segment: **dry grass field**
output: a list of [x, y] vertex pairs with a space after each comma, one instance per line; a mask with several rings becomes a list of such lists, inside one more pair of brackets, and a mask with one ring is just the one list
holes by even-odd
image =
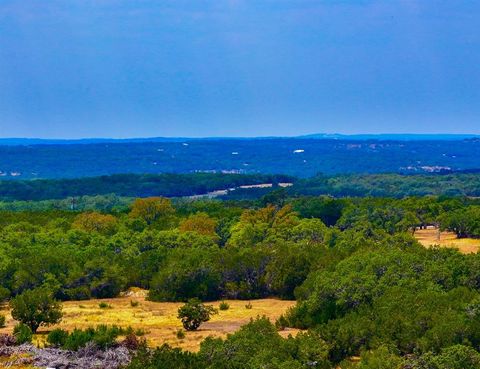
[[461, 252], [465, 254], [478, 252], [480, 248], [480, 239], [474, 239], [466, 238], [458, 239], [454, 233], [450, 232], [441, 232], [439, 233], [438, 229], [431, 227], [427, 229], [415, 231], [415, 236], [422, 245], [426, 247], [430, 247], [434, 245], [438, 245], [442, 247], [446, 247], [457, 248]]
[[[165, 343], [188, 350], [195, 351], [199, 349], [200, 342], [208, 336], [225, 337], [228, 333], [232, 333], [257, 316], [267, 316], [273, 322], [290, 307], [294, 305], [295, 301], [283, 301], [275, 299], [251, 300], [252, 309], [245, 308], [247, 301], [226, 300], [230, 306], [229, 310], [221, 311], [208, 322], [203, 324], [197, 332], [186, 332], [185, 339], [177, 339], [176, 332], [183, 327], [177, 316], [177, 311], [181, 303], [158, 303], [145, 300], [143, 292], [138, 290], [134, 295], [111, 299], [64, 302], [63, 307], [64, 317], [58, 327], [69, 330], [76, 328], [85, 328], [101, 324], [114, 325], [125, 327], [130, 326], [135, 329], [141, 329], [146, 332], [145, 337], [149, 345], [156, 346]], [[7, 316], [8, 323], [6, 328], [0, 329], [0, 333], [10, 333], [15, 323], [11, 318], [7, 310], [1, 312]], [[55, 327], [41, 328], [35, 342], [41, 346], [47, 332]], [[285, 336], [296, 333], [295, 329], [279, 332]], [[109, 304], [110, 308], [99, 308], [100, 301]], [[220, 302], [212, 302], [213, 307], [218, 308]], [[138, 302], [138, 306], [132, 306], [131, 301]]]

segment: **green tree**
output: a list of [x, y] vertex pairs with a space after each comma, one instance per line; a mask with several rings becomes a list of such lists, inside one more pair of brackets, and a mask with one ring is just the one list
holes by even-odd
[[217, 310], [210, 305], [204, 305], [199, 299], [195, 298], [189, 300], [186, 304], [179, 308], [178, 313], [178, 318], [181, 319], [183, 325], [186, 330], [191, 331], [197, 330], [202, 323], [209, 321], [212, 315], [217, 314]]
[[34, 334], [42, 324], [46, 326], [60, 322], [62, 315], [62, 307], [60, 303], [53, 298], [50, 292], [40, 288], [38, 289], [28, 290], [17, 296], [11, 300], [10, 304], [12, 311], [11, 313], [13, 318], [29, 327]]

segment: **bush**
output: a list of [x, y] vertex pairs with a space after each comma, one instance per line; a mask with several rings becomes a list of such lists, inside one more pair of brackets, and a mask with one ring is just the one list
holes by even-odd
[[93, 336], [93, 340], [97, 346], [101, 348], [101, 349], [105, 349], [113, 346], [116, 342], [117, 337], [124, 332], [121, 328], [115, 326], [109, 327], [105, 325], [101, 325], [96, 328]]
[[95, 328], [87, 328], [86, 330], [74, 329], [67, 337], [63, 346], [64, 349], [75, 351], [87, 345], [87, 343], [92, 342], [101, 349], [106, 349], [115, 345], [118, 336], [126, 334], [127, 336], [134, 335], [132, 327], [126, 330], [116, 326], [99, 325]]
[[14, 327], [13, 334], [16, 340], [16, 343], [19, 344], [27, 343], [31, 343], [33, 336], [32, 329], [31, 331], [30, 327], [22, 323], [19, 323]]
[[138, 350], [139, 348], [145, 344], [144, 339], [143, 341], [139, 341], [136, 335], [131, 333], [125, 337], [121, 344], [128, 349], [134, 351]]
[[131, 307], [138, 307], [139, 305], [139, 301], [135, 301], [131, 300], [130, 303]]
[[178, 329], [176, 332], [176, 337], [179, 339], [184, 339], [185, 337], [185, 333], [182, 329]]
[[65, 344], [68, 338], [69, 334], [66, 330], [60, 329], [54, 329], [49, 333], [47, 337], [47, 341], [50, 345], [58, 347], [63, 347]]
[[230, 305], [226, 302], [225, 301], [221, 301], [219, 305], [219, 310], [224, 311], [229, 309], [230, 307]]
[[17, 296], [10, 301], [10, 305], [12, 309], [12, 317], [16, 320], [26, 325], [30, 328], [31, 332], [35, 333], [41, 325], [48, 325], [57, 323], [61, 320], [62, 314], [62, 307], [60, 303], [53, 298], [51, 293], [44, 289], [40, 288], [38, 289], [28, 290]]
[[182, 323], [184, 327], [187, 331], [191, 331], [195, 330], [204, 322], [209, 321], [211, 316], [217, 313], [217, 310], [210, 306], [205, 305], [198, 299], [194, 298], [189, 300], [185, 305], [179, 308], [178, 313], [178, 318], [181, 319]]
[[251, 303], [252, 302], [248, 302], [245, 306], [246, 309], [252, 309], [253, 307]]
[[279, 330], [284, 330], [287, 326], [288, 328], [288, 321], [283, 314], [277, 320], [275, 323], [276, 328]]
[[4, 328], [6, 324], [6, 319], [4, 315], [0, 315], [0, 328]]
[[98, 305], [100, 309], [108, 309], [112, 308], [111, 305], [105, 302], [100, 302], [99, 305]]
[[2, 305], [10, 296], [10, 292], [7, 288], [0, 286], [0, 305]]
[[86, 330], [74, 329], [69, 335], [65, 342], [63, 348], [69, 350], [76, 351], [80, 348], [85, 346], [89, 342], [93, 340], [94, 331], [91, 327]]
[[206, 364], [197, 354], [182, 350], [178, 348], [172, 348], [166, 344], [153, 350], [140, 349], [132, 359], [131, 363], [125, 368], [129, 369], [194, 369], [205, 368]]

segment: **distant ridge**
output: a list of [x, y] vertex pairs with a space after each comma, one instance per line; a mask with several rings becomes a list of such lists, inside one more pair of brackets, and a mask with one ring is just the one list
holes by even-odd
[[470, 134], [354, 134], [350, 135], [338, 134], [327, 134], [321, 133], [319, 134], [313, 134], [300, 136], [297, 138], [312, 139], [326, 139], [349, 140], [357, 140], [361, 141], [366, 140], [399, 141], [455, 141], [480, 138], [480, 135]]
[[117, 143], [167, 142], [202, 141], [242, 140], [288, 139], [307, 139], [365, 141], [369, 140], [390, 141], [453, 141], [470, 140], [475, 139], [480, 140], [480, 135], [470, 134], [354, 134], [350, 135], [333, 133], [319, 133], [290, 137], [285, 136], [243, 137], [206, 137], [200, 138], [178, 137], [157, 137], [135, 138], [95, 138], [73, 139], [52, 139], [30, 138], [0, 138], [0, 145], [7, 146], [51, 145], [88, 144]]

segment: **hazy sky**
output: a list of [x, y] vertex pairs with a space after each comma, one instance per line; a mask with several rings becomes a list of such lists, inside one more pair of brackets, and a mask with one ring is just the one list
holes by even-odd
[[0, 0], [0, 136], [65, 138], [86, 137], [207, 136], [293, 135], [318, 132], [346, 133], [411, 132], [480, 133], [480, 2], [476, 0], [402, 1], [316, 0]]

